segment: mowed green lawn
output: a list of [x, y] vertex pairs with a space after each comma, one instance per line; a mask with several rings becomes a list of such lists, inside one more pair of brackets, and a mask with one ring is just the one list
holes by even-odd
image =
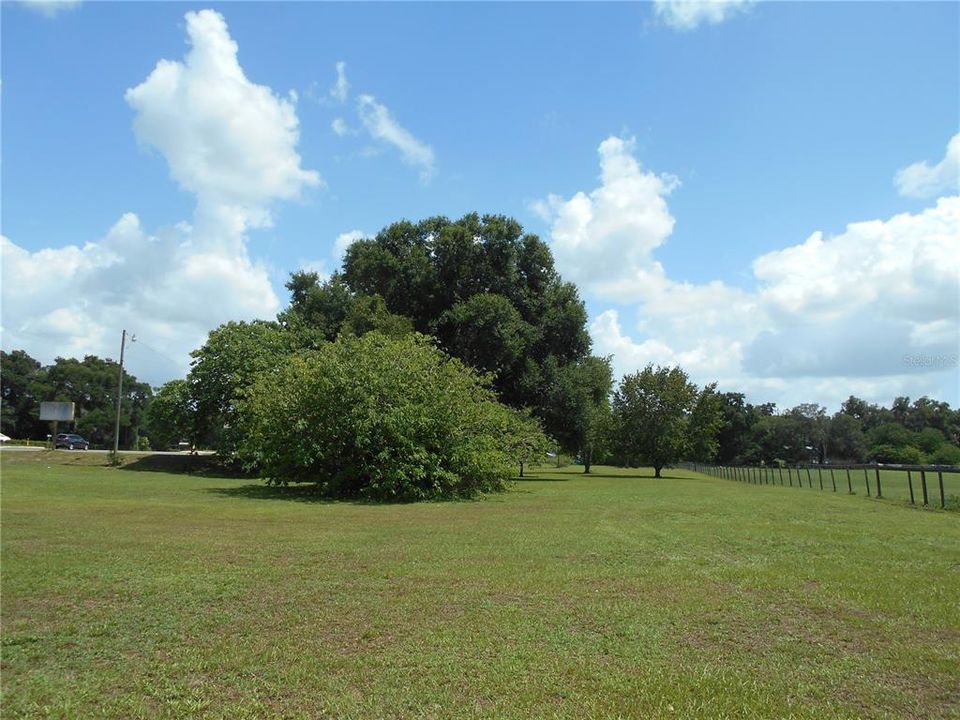
[[90, 455], [4, 452], [2, 456], [2, 681], [4, 718], [320, 718], [938, 718], [960, 716], [960, 513], [916, 509], [857, 496], [742, 484], [670, 469], [660, 481], [649, 472], [599, 468], [588, 478], [577, 468], [538, 471], [506, 494], [477, 501], [392, 506], [312, 502], [301, 493], [278, 493], [246, 480], [58, 464], [103, 462]]

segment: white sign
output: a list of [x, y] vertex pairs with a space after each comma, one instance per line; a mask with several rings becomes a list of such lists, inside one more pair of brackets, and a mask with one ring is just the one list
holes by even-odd
[[74, 418], [74, 402], [42, 402], [40, 410], [40, 420], [55, 421], [72, 421]]

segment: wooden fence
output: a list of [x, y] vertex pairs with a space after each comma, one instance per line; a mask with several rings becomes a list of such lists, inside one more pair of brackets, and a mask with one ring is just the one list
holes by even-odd
[[686, 463], [688, 469], [716, 477], [760, 485], [777, 485], [856, 494], [862, 490], [870, 497], [907, 500], [913, 505], [929, 506], [936, 503], [942, 508], [960, 509], [960, 468], [951, 466], [856, 464], [730, 466], [694, 463]]

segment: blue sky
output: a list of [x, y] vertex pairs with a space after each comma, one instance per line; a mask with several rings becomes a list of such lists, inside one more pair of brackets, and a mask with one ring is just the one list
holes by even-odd
[[596, 353], [613, 354], [619, 373], [654, 363], [683, 365], [696, 379], [786, 406], [809, 400], [834, 407], [850, 393], [888, 404], [895, 395], [931, 395], [958, 405], [957, 379], [960, 231], [957, 178], [960, 120], [960, 5], [953, 3], [731, 3], [322, 4], [318, 3], [3, 3], [2, 8], [2, 119], [3, 349], [23, 348], [40, 359], [91, 353], [115, 357], [121, 326], [139, 334], [128, 360], [132, 373], [157, 384], [186, 372], [190, 353], [220, 321], [270, 316], [288, 300], [282, 285], [289, 272], [305, 266], [327, 272], [337, 268], [336, 238], [375, 232], [390, 221], [478, 211], [510, 214], [552, 244], [560, 271], [578, 284], [589, 309]]

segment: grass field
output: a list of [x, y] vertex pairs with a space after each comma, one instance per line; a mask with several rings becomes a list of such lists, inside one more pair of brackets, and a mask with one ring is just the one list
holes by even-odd
[[950, 718], [960, 714], [960, 515], [847, 495], [741, 484], [674, 470], [658, 481], [645, 471], [542, 469], [508, 493], [474, 502], [384, 506], [314, 501], [302, 492], [270, 490], [250, 480], [100, 467], [81, 453], [2, 454], [2, 682], [4, 718], [315, 718]]

